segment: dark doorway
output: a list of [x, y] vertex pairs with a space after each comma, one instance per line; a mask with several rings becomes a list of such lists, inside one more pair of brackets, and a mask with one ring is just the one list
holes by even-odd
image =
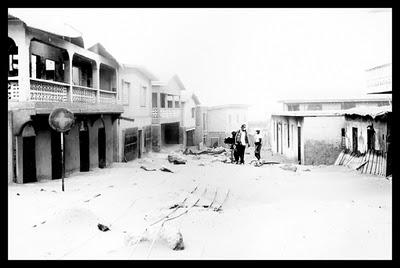
[[37, 181], [36, 174], [36, 169], [35, 148], [35, 136], [31, 136], [29, 137], [23, 137], [23, 182], [26, 183], [31, 182], [35, 182]]
[[341, 131], [341, 147], [344, 148], [346, 147], [346, 132], [345, 128], [342, 128]]
[[138, 131], [137, 127], [133, 128], [129, 128], [125, 129], [124, 133], [124, 161], [130, 161], [136, 159], [138, 155]]
[[99, 168], [104, 168], [106, 165], [106, 137], [105, 128], [103, 127], [98, 129], [98, 156]]
[[194, 146], [194, 130], [191, 130], [186, 132], [187, 134], [186, 133], [187, 139], [187, 144], [185, 145], [190, 146]]
[[354, 127], [352, 129], [352, 146], [353, 152], [357, 152], [358, 150], [358, 129]]
[[373, 127], [374, 126], [368, 126], [367, 131], [367, 146], [368, 150], [376, 149], [375, 148], [375, 131]]
[[179, 123], [171, 123], [167, 124], [164, 124], [165, 142], [167, 144], [179, 144]]
[[302, 127], [298, 126], [298, 161], [300, 165], [301, 163], [301, 128]]
[[276, 134], [277, 148], [277, 153], [279, 153], [279, 125], [277, 122], [276, 127]]
[[85, 172], [89, 171], [90, 167], [89, 152], [89, 132], [87, 128], [79, 131], [80, 154], [80, 170], [81, 172]]
[[60, 179], [62, 175], [62, 161], [61, 140], [61, 136], [62, 134], [53, 130], [51, 132], [51, 146], [52, 166], [52, 179]]
[[138, 158], [141, 158], [142, 156], [142, 141], [141, 143], [142, 139], [142, 130], [138, 130]]

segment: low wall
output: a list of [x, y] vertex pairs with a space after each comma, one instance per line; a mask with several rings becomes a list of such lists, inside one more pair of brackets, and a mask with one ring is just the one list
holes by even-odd
[[307, 140], [304, 145], [304, 164], [309, 165], [333, 165], [338, 156], [342, 150], [339, 143], [330, 143], [325, 141], [317, 140]]

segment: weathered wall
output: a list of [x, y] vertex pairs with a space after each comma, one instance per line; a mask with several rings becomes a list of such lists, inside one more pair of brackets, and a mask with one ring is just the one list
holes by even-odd
[[12, 182], [14, 177], [13, 166], [14, 166], [13, 159], [13, 143], [12, 124], [12, 113], [10, 110], [8, 113], [8, 183]]
[[156, 152], [159, 152], [161, 148], [161, 125], [151, 125], [152, 144], [152, 150]]
[[228, 120], [227, 119], [227, 111], [224, 109], [219, 109], [215, 110], [208, 110], [207, 113], [208, 120], [207, 121], [207, 126], [208, 132], [225, 132], [228, 127], [227, 124]]
[[51, 138], [51, 134], [50, 130], [46, 129], [36, 130], [35, 154], [36, 162], [36, 172], [38, 181], [45, 179], [51, 179], [52, 175], [52, 169]]
[[68, 132], [69, 133], [64, 135], [65, 139], [64, 141], [65, 143], [65, 172], [66, 176], [72, 174], [70, 173], [78, 171], [80, 170], [79, 137], [79, 129], [77, 125], [76, 125]]
[[304, 164], [311, 165], [318, 165], [323, 164], [330, 165], [334, 163], [341, 150], [341, 130], [345, 124], [344, 116], [323, 116], [319, 117], [305, 117], [303, 122], [304, 152]]
[[371, 119], [361, 118], [356, 118], [346, 117], [346, 121], [345, 125], [346, 131], [346, 148], [352, 150], [353, 147], [352, 130], [353, 127], [357, 128], [358, 140], [358, 149], [361, 153], [365, 153], [367, 150], [367, 127], [372, 124], [375, 131], [375, 150], [382, 150], [386, 152], [387, 125], [386, 121], [380, 121]]
[[105, 126], [106, 138], [106, 166], [109, 166], [113, 161], [113, 154], [114, 150], [113, 145], [113, 128], [111, 116], [106, 115], [103, 118]]
[[[304, 136], [303, 125], [303, 119], [304, 118], [300, 117], [273, 116], [272, 116], [271, 120], [270, 129], [270, 141], [272, 152], [283, 155], [289, 159], [297, 161], [298, 157], [298, 148], [299, 144], [298, 135], [298, 126], [302, 127], [301, 128], [301, 139], [302, 141]], [[304, 143], [301, 143], [301, 159], [304, 159]], [[287, 132], [289, 127], [289, 133]]]
[[212, 141], [214, 141], [214, 139], [218, 139], [219, 144], [218, 145], [218, 146], [222, 146], [226, 147], [229, 145], [224, 144], [224, 140], [226, 137], [230, 137], [231, 135], [230, 133], [220, 132], [208, 132], [208, 134], [206, 140], [206, 144], [204, 145], [211, 147], [209, 146], [213, 146]]

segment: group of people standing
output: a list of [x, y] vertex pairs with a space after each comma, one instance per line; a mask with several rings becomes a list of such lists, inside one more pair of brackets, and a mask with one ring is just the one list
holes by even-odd
[[[231, 144], [232, 156], [231, 154], [232, 163], [240, 164], [244, 164], [244, 156], [246, 147], [250, 147], [247, 130], [246, 131], [246, 126], [244, 123], [238, 131], [235, 131], [231, 132], [232, 136], [229, 143]], [[260, 154], [262, 143], [262, 138], [260, 134], [260, 130], [256, 130], [256, 134], [254, 137], [255, 150], [254, 153], [257, 160], [260, 160]]]

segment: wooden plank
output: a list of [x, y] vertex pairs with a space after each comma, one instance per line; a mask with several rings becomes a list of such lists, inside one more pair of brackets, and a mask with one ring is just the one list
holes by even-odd
[[349, 156], [346, 152], [345, 154], [340, 164], [340, 165], [344, 165], [345, 162], [348, 158]]
[[334, 164], [335, 165], [339, 165], [340, 161], [344, 154], [344, 150], [342, 150], [338, 156]]
[[378, 175], [380, 160], [380, 153], [378, 150], [377, 155], [377, 163], [374, 171], [374, 175]]
[[383, 168], [383, 176], [385, 176], [386, 177], [387, 163], [386, 155], [384, 155]]
[[375, 156], [375, 152], [371, 150], [371, 159], [370, 163], [371, 163], [368, 167], [367, 173], [370, 174], [372, 174], [372, 170], [374, 163]]
[[351, 153], [349, 156], [349, 157], [346, 162], [345, 165], [346, 166], [348, 166], [354, 157], [354, 153]]
[[362, 170], [362, 173], [366, 173], [368, 169], [369, 161], [370, 161], [371, 153], [369, 149], [367, 152], [367, 160], [366, 158], [367, 164], [365, 165], [364, 166]]

